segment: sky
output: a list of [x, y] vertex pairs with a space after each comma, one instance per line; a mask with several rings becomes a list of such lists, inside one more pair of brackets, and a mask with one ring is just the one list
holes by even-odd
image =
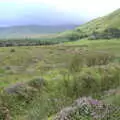
[[0, 0], [0, 26], [5, 26], [24, 25], [48, 25], [52, 25], [71, 24], [77, 24], [75, 25], [81, 24], [90, 20], [98, 17], [103, 16], [119, 8], [120, 8], [120, 0]]

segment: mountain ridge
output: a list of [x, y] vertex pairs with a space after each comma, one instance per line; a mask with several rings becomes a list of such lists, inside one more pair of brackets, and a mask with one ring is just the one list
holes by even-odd
[[31, 35], [35, 35], [46, 34], [51, 34], [55, 33], [54, 34], [68, 30], [74, 29], [77, 25], [67, 24], [69, 25], [28, 25], [16, 26], [0, 27], [0, 38], [4, 38], [15, 37], [22, 37], [27, 36], [31, 37]]

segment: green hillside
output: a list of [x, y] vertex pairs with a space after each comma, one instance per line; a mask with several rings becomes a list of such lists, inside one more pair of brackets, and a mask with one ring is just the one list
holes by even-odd
[[120, 26], [120, 9], [117, 10], [110, 14], [106, 16], [96, 19], [85, 24], [80, 26], [81, 27], [76, 28], [76, 30], [80, 30], [84, 32], [93, 33], [91, 32], [96, 31], [100, 32], [108, 28], [118, 28], [119, 30]]
[[[78, 27], [72, 31], [69, 31], [62, 33], [62, 36], [67, 36], [67, 37], [71, 35], [72, 38], [73, 36], [73, 40], [75, 38], [76, 40], [76, 38], [91, 37], [89, 36], [93, 35], [93, 33], [97, 33], [101, 34], [98, 36], [103, 36], [99, 38], [103, 38], [108, 37], [108, 38], [112, 36], [112, 38], [116, 36], [116, 33], [119, 38], [120, 36], [120, 29], [119, 31], [120, 27], [120, 9], [119, 9], [115, 11], [110, 14], [107, 15], [103, 17], [100, 17], [89, 22]], [[113, 34], [114, 34], [114, 36], [110, 35]]]

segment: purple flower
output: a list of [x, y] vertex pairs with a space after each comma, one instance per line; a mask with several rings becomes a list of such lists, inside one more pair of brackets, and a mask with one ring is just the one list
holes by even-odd
[[90, 100], [90, 102], [89, 100], [90, 104], [95, 105], [99, 105], [99, 101], [97, 100]]

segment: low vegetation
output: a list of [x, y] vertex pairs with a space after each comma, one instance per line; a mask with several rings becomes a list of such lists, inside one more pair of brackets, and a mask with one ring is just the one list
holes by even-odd
[[65, 31], [64, 33], [60, 33], [62, 34], [60, 35], [70, 39], [71, 40], [77, 40], [82, 38], [93, 39], [91, 40], [103, 39], [107, 39], [120, 38], [120, 9], [117, 10], [107, 15], [106, 16], [100, 17], [89, 22], [82, 25], [81, 25], [73, 30], [69, 31]]
[[24, 38], [20, 39], [18, 38], [10, 39], [0, 40], [0, 47], [4, 47], [17, 46], [35, 46], [46, 45], [50, 45], [57, 44], [69, 41], [71, 40], [63, 38], [61, 37], [59, 37], [55, 36], [57, 37], [47, 38], [41, 38], [43, 37], [39, 38], [31, 38], [27, 37], [29, 38]]
[[[0, 61], [1, 59], [0, 68], [0, 80], [2, 84], [0, 86], [0, 119], [3, 120], [7, 119], [8, 120], [55, 120], [55, 119], [61, 110], [71, 105], [76, 99], [85, 97], [88, 98], [90, 96], [94, 99], [105, 102], [105, 104], [110, 104], [120, 106], [119, 97], [120, 75], [119, 73], [120, 69], [120, 53], [119, 55], [120, 47], [119, 49], [120, 41], [118, 40], [101, 40], [97, 41], [83, 40], [80, 41], [70, 42], [63, 44], [54, 45], [50, 46], [42, 46], [4, 47], [0, 47]], [[90, 120], [93, 118], [87, 114], [84, 115], [77, 112], [82, 109], [75, 109], [77, 110], [70, 119], [78, 120], [76, 119]], [[109, 92], [111, 90], [115, 90], [114, 94]], [[108, 97], [106, 94], [106, 92], [110, 93]], [[61, 120], [60, 118], [56, 120]], [[118, 119], [116, 116], [116, 120]]]

